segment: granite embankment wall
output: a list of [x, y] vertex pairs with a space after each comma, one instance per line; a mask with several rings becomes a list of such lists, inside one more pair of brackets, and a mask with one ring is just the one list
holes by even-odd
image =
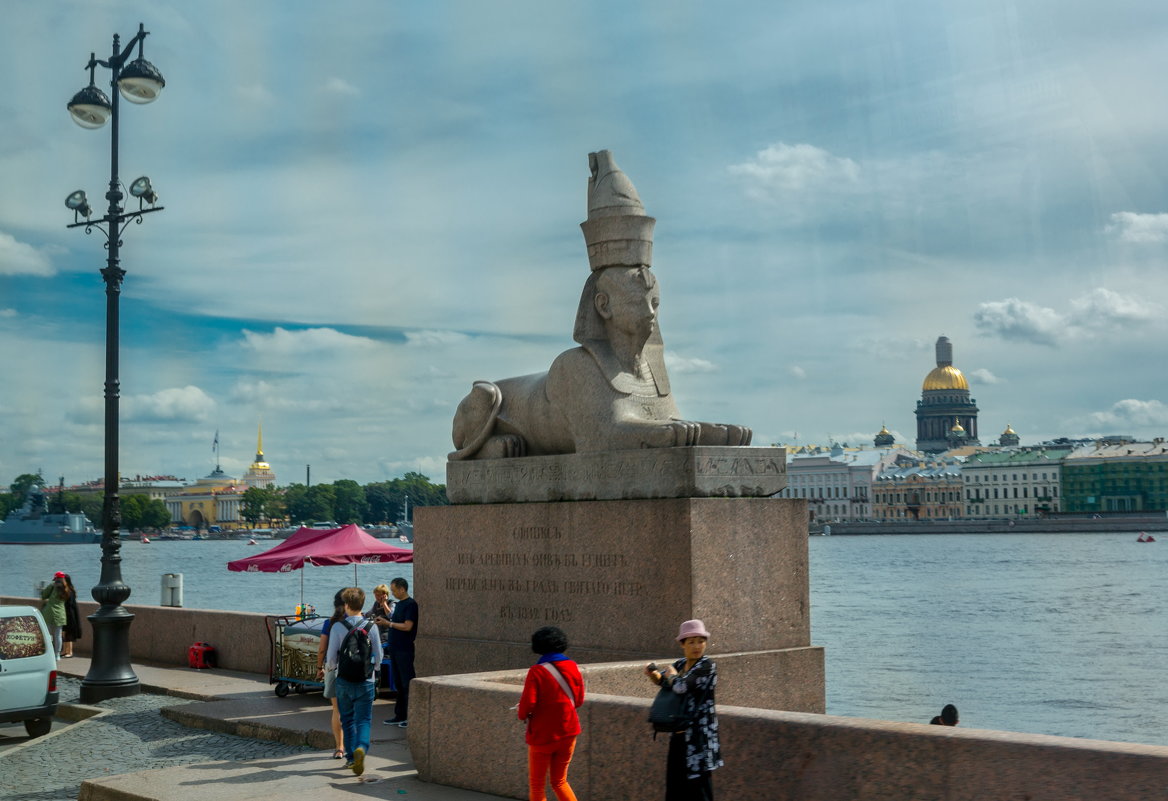
[[[719, 704], [719, 722], [725, 766], [714, 773], [717, 796], [747, 801], [981, 801], [988, 799], [1040, 801], [1133, 801], [1168, 797], [1168, 747], [1161, 747], [746, 708]], [[412, 684], [409, 744], [421, 779], [519, 799], [527, 799], [524, 731], [511, 708], [519, 700], [524, 670], [419, 679]], [[646, 718], [653, 688], [640, 676], [641, 662], [583, 666], [589, 697], [580, 711], [582, 728], [568, 777], [578, 797], [602, 801], [663, 797], [667, 736], [652, 737]], [[638, 690], [630, 697], [630, 676]]]
[[[1129, 744], [765, 710], [729, 705], [736, 695], [728, 681], [731, 670], [721, 677], [719, 717], [726, 766], [715, 773], [718, 796], [744, 801], [914, 801], [972, 801], [976, 799], [1027, 799], [1031, 801], [1128, 801], [1168, 797], [1168, 747]], [[525, 674], [522, 670], [417, 679], [412, 687], [409, 745], [421, 779], [521, 799], [527, 797], [523, 728], [513, 713]], [[641, 662], [583, 665], [590, 696], [581, 713], [583, 727], [569, 776], [579, 797], [599, 801], [662, 797], [667, 737], [654, 740], [645, 721], [653, 689], [640, 675]], [[136, 617], [131, 628], [131, 655], [135, 661], [185, 665], [190, 644], [205, 641], [216, 646], [222, 668], [268, 674], [271, 648], [263, 614], [129, 605]], [[717, 655], [727, 668], [736, 662], [749, 666], [750, 654]], [[92, 637], [89, 626], [74, 650], [88, 655]], [[0, 596], [0, 604], [39, 604], [34, 598]], [[97, 605], [83, 601], [82, 615], [92, 614]]]
[[[220, 668], [268, 675], [271, 662], [272, 645], [263, 614], [167, 607], [126, 605], [126, 609], [135, 616], [130, 631], [130, 648], [132, 661], [177, 665], [187, 665], [189, 647], [195, 642], [207, 642], [216, 648]], [[92, 630], [90, 624], [83, 623], [84, 636], [74, 646], [75, 653], [89, 656], [92, 645]], [[25, 604], [40, 607], [39, 598], [0, 596], [0, 605]], [[78, 601], [81, 616], [85, 617], [96, 611], [97, 604], [91, 601]]]
[[1003, 534], [1048, 533], [1055, 534], [1080, 533], [1168, 532], [1168, 515], [1119, 516], [1095, 518], [1088, 517], [1057, 517], [1026, 520], [976, 520], [972, 519], [940, 520], [890, 520], [879, 522], [814, 523], [810, 528], [812, 534], [820, 534], [829, 526], [831, 535], [930, 534]]

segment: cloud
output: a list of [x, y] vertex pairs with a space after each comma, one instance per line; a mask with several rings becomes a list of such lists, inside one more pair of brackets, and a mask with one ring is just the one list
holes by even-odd
[[17, 240], [11, 235], [0, 232], [0, 275], [8, 275], [27, 274], [46, 277], [54, 275], [55, 271], [50, 260], [45, 252]]
[[356, 97], [361, 95], [361, 91], [351, 84], [344, 80], [338, 77], [332, 77], [324, 84], [324, 91], [329, 94]]
[[2, 308], [0, 311], [0, 318], [14, 318], [19, 316], [19, 312], [15, 309], [11, 308]]
[[1135, 297], [1125, 296], [1103, 287], [1099, 287], [1080, 297], [1070, 301], [1070, 310], [1064, 313], [1017, 298], [981, 303], [974, 314], [974, 323], [984, 334], [996, 336], [1006, 340], [1026, 341], [1054, 347], [1064, 340], [1080, 339], [1093, 333], [1126, 330], [1160, 319], [1160, 308]]
[[1021, 340], [1051, 346], [1056, 346], [1060, 334], [1065, 328], [1065, 321], [1055, 310], [1015, 298], [1009, 298], [1005, 300], [982, 303], [974, 314], [974, 324], [988, 335], [994, 335], [1007, 340]]
[[665, 355], [666, 366], [669, 372], [678, 374], [695, 373], [708, 373], [717, 372], [719, 368], [710, 361], [699, 358], [688, 358], [677, 356], [667, 351]]
[[987, 369], [983, 368], [978, 368], [969, 373], [970, 377], [974, 379], [979, 383], [986, 384], [995, 384], [1002, 383], [1003, 379], [997, 376]]
[[258, 104], [266, 106], [271, 106], [275, 104], [275, 97], [269, 89], [260, 84], [239, 85], [235, 90], [237, 96], [243, 101], [248, 104]]
[[757, 199], [777, 199], [789, 194], [825, 188], [846, 188], [858, 185], [860, 178], [860, 166], [851, 159], [834, 156], [830, 152], [809, 144], [790, 145], [779, 141], [758, 152], [752, 160], [726, 167], [729, 174], [742, 179], [748, 194]]
[[1158, 400], [1124, 399], [1113, 404], [1111, 408], [1105, 411], [1092, 413], [1089, 418], [1092, 422], [1106, 426], [1132, 426], [1145, 427], [1168, 426], [1168, 406]]
[[788, 374], [793, 377], [801, 380], [806, 378], [806, 371], [801, 367], [797, 365], [792, 365], [788, 367]]
[[460, 332], [445, 330], [422, 330], [406, 332], [405, 336], [409, 346], [428, 347], [458, 345], [468, 341], [470, 337]]
[[244, 338], [243, 346], [263, 356], [303, 356], [307, 354], [316, 354], [347, 351], [367, 351], [381, 346], [371, 338], [348, 335], [331, 328], [314, 328], [292, 331], [276, 326], [270, 334], [266, 334], [244, 329], [242, 333]]
[[1069, 316], [1072, 325], [1090, 329], [1113, 329], [1150, 321], [1158, 317], [1160, 313], [1157, 307], [1134, 297], [1126, 297], [1108, 289], [1100, 287], [1081, 297], [1071, 301], [1071, 312]]
[[1104, 228], [1107, 232], [1116, 235], [1119, 240], [1123, 242], [1139, 244], [1160, 243], [1168, 241], [1168, 213], [1146, 214], [1131, 212], [1117, 212], [1110, 215], [1111, 222]]
[[[119, 402], [122, 423], [204, 423], [210, 420], [216, 408], [216, 402], [197, 386], [190, 385], [180, 388], [168, 388], [152, 394], [125, 396]], [[73, 422], [86, 424], [101, 421], [105, 403], [100, 397], [90, 396], [81, 400], [77, 408], [68, 415]]]

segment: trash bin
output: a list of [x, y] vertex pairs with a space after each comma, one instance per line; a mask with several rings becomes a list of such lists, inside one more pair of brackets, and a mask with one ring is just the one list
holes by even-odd
[[178, 607], [183, 607], [183, 574], [179, 573], [164, 573], [161, 578], [161, 606]]

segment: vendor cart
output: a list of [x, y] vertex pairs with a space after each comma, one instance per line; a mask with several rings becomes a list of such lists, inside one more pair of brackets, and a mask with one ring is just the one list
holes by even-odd
[[298, 694], [311, 690], [323, 689], [323, 684], [318, 677], [318, 652], [323, 624], [327, 618], [319, 616], [266, 616], [265, 620], [272, 647], [269, 676], [269, 682], [275, 684], [274, 692], [279, 697], [286, 697], [293, 688]]

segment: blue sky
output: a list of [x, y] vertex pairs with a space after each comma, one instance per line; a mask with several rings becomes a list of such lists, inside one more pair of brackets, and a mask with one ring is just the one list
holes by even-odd
[[661, 321], [677, 403], [687, 418], [750, 424], [759, 443], [869, 440], [884, 422], [904, 441], [915, 438], [913, 410], [939, 334], [948, 335], [979, 404], [983, 440], [1012, 424], [1024, 441], [1104, 433], [1162, 436], [1168, 429], [1168, 381], [1160, 367], [1166, 331], [1168, 228], [1168, 104], [1163, 103], [1168, 7], [1156, 2], [884, 2], [696, 3], [262, 2], [67, 2], [12, 5], [0, 30], [0, 66], [15, 79], [0, 97], [0, 311], [1, 483], [33, 469], [76, 482], [101, 476], [104, 298], [101, 237], [70, 229], [64, 196], [82, 187], [98, 210], [109, 178], [109, 128], [88, 132], [71, 123], [64, 105], [87, 82], [86, 59], [147, 24], [146, 54], [168, 81], [155, 104], [122, 107], [121, 181], [149, 174], [165, 208], [124, 233], [121, 370], [123, 475], [171, 473], [193, 480], [215, 467], [210, 445], [218, 429], [224, 470], [239, 475], [251, 460], [261, 419], [266, 453], [282, 484], [297, 479], [378, 481], [415, 469], [443, 481], [452, 412], [473, 381], [541, 371], [566, 347], [587, 264], [581, 233], [589, 151], [610, 148], [656, 219], [655, 270], [663, 288]]

